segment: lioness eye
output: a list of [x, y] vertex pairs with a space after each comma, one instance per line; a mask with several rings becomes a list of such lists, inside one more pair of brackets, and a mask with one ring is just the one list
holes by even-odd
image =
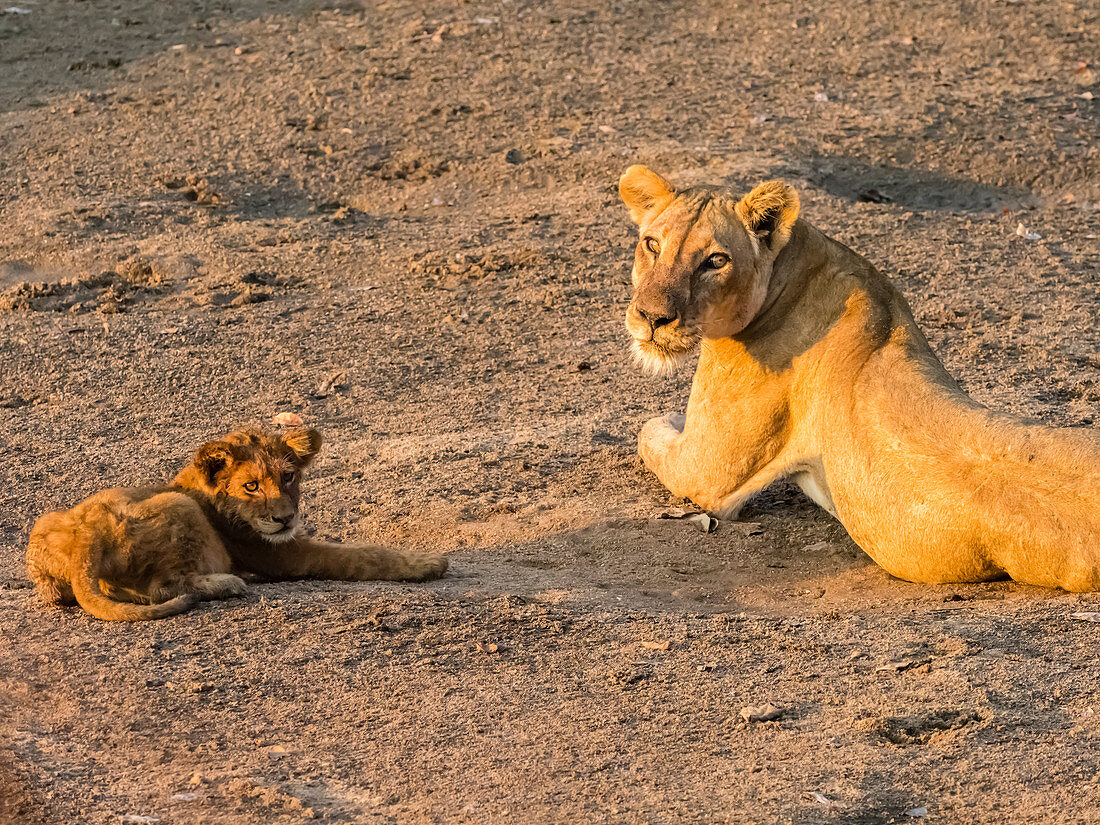
[[719, 269], [725, 266], [729, 261], [728, 256], [720, 253], [715, 253], [708, 258], [706, 262], [706, 267], [713, 269]]
[[295, 473], [292, 471], [287, 471], [282, 474], [282, 480], [284, 484], [288, 484], [292, 482], [295, 477]]
[[258, 490], [259, 484], [258, 480], [253, 480], [243, 484], [244, 489], [250, 492], [254, 492]]
[[660, 251], [660, 247], [658, 242], [653, 238], [645, 238], [645, 245], [648, 250], [655, 255], [658, 255]]

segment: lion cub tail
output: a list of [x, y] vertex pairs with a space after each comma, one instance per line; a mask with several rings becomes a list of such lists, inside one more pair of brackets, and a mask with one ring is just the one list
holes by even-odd
[[71, 585], [78, 604], [86, 611], [97, 618], [108, 621], [139, 621], [157, 619], [185, 612], [195, 606], [199, 599], [194, 594], [183, 594], [162, 603], [151, 605], [143, 605], [120, 602], [110, 598], [102, 592], [98, 579], [91, 571], [91, 565], [82, 563], [72, 580]]

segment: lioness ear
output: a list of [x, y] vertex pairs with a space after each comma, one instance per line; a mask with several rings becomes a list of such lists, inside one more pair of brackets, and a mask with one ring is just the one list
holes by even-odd
[[638, 225], [650, 211], [663, 209], [675, 196], [675, 191], [667, 181], [643, 165], [633, 165], [624, 172], [619, 181], [619, 195], [629, 211], [631, 220]]
[[800, 207], [799, 197], [794, 189], [782, 181], [768, 181], [757, 186], [737, 203], [735, 211], [747, 230], [766, 244], [772, 251], [777, 251], [788, 240], [791, 228], [798, 216]]
[[201, 470], [209, 483], [213, 485], [218, 474], [225, 468], [232, 457], [231, 448], [224, 442], [216, 441], [207, 443], [200, 447], [194, 455], [193, 460], [194, 465]]
[[321, 434], [316, 429], [299, 429], [285, 434], [282, 438], [283, 442], [292, 450], [297, 457], [301, 468], [309, 465], [320, 449], [322, 442]]

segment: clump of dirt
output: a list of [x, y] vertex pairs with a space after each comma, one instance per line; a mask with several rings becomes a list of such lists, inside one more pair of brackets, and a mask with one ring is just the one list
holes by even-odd
[[206, 177], [195, 173], [189, 173], [181, 177], [158, 177], [156, 181], [167, 189], [178, 193], [183, 200], [192, 203], [208, 206], [217, 206], [226, 203], [225, 199], [221, 193], [217, 191]]
[[380, 180], [387, 181], [408, 181], [421, 182], [438, 177], [449, 170], [450, 166], [448, 161], [419, 148], [406, 147], [367, 164], [364, 168]]
[[171, 275], [158, 261], [137, 257], [119, 263], [115, 269], [102, 271], [97, 274], [59, 280], [41, 279], [20, 281], [0, 293], [0, 312], [35, 311], [81, 313], [97, 311], [103, 314], [114, 314], [126, 311], [131, 305], [148, 297], [164, 294], [170, 287]]
[[282, 274], [265, 271], [251, 271], [239, 274], [229, 274], [221, 277], [211, 276], [195, 284], [191, 300], [198, 306], [233, 307], [240, 307], [269, 301], [274, 295], [283, 294], [301, 285], [301, 278], [291, 273]]
[[547, 263], [550, 257], [545, 251], [529, 248], [520, 248], [507, 250], [489, 249], [470, 249], [450, 254], [431, 250], [413, 261], [413, 271], [425, 279], [425, 286], [436, 285], [451, 288], [490, 276], [516, 271], [533, 270]]
[[982, 722], [983, 718], [978, 711], [943, 709], [925, 715], [900, 717], [891, 716], [879, 719], [864, 720], [856, 725], [856, 729], [882, 738], [897, 745], [909, 745], [926, 743], [947, 732], [958, 731], [972, 724]]

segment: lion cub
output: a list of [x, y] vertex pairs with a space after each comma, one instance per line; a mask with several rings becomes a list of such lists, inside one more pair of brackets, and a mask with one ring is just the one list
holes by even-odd
[[97, 493], [70, 510], [43, 514], [31, 531], [27, 554], [28, 574], [45, 604], [78, 604], [89, 613], [103, 620], [131, 621], [160, 618], [184, 612], [200, 601], [244, 595], [247, 585], [234, 573], [246, 571], [273, 579], [424, 580], [441, 576], [449, 565], [442, 555], [405, 552], [373, 546], [332, 544], [299, 535], [299, 489], [302, 473], [319, 451], [322, 436], [313, 428], [278, 435], [255, 429], [242, 429], [200, 447], [189, 464], [165, 487], [111, 489]]

